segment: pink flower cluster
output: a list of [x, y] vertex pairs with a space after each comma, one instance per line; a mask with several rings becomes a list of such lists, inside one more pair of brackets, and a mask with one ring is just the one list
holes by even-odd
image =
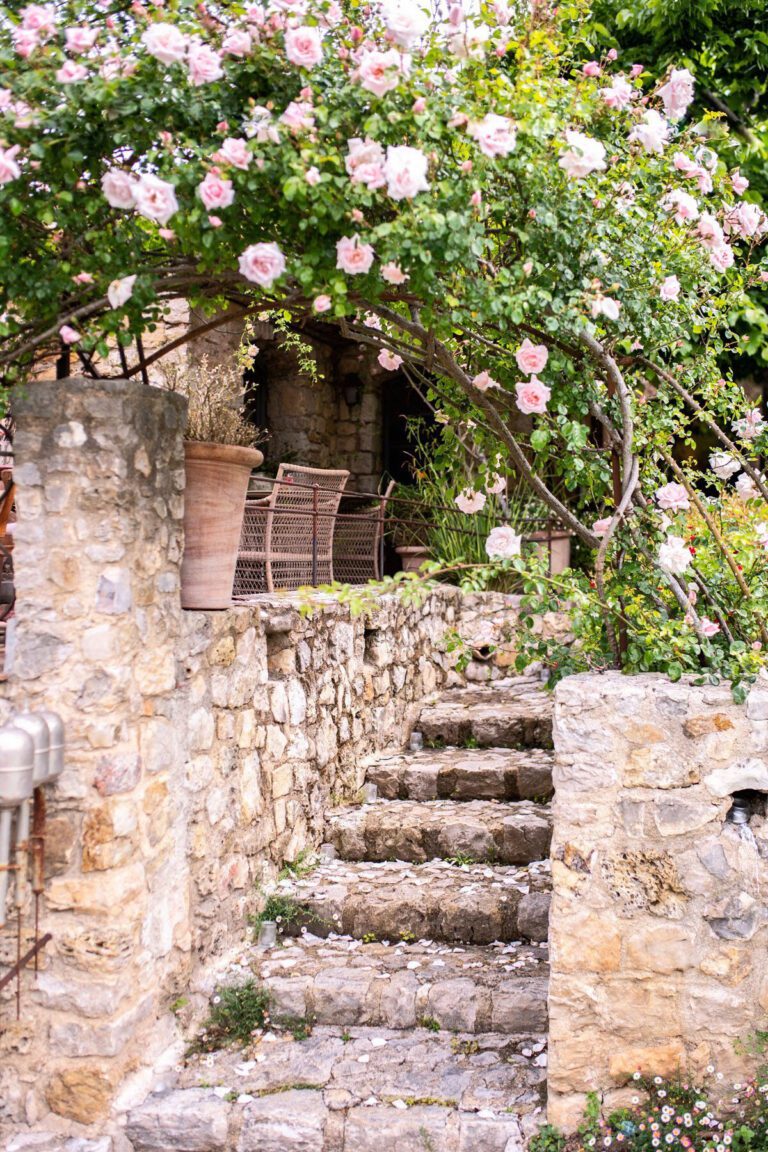
[[542, 414], [546, 412], [551, 393], [551, 389], [538, 378], [538, 373], [543, 371], [548, 363], [549, 354], [546, 345], [535, 345], [526, 337], [515, 354], [515, 358], [520, 371], [529, 375], [529, 379], [515, 384], [517, 408], [524, 414]]
[[124, 210], [134, 209], [147, 218], [164, 226], [179, 208], [174, 186], [153, 174], [144, 174], [139, 177], [120, 169], [110, 169], [102, 178], [101, 182], [104, 195], [110, 206]]

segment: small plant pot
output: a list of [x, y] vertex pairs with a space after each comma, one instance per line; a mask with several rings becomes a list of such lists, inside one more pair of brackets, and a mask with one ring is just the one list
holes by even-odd
[[258, 449], [207, 442], [187, 441], [185, 445], [186, 486], [185, 491], [184, 525], [185, 541], [181, 572], [181, 603], [185, 609], [220, 610], [231, 607], [235, 568], [242, 527], [247, 489], [251, 471], [263, 462], [263, 455]]
[[401, 567], [404, 572], [418, 572], [423, 564], [430, 559], [429, 549], [424, 546], [401, 546], [396, 548], [396, 552], [401, 560]]
[[546, 559], [549, 550], [549, 557], [550, 575], [555, 576], [560, 574], [570, 566], [571, 542], [572, 533], [559, 530], [549, 534], [545, 531], [531, 533], [526, 539], [536, 544], [536, 551]]
[[257, 947], [264, 949], [268, 949], [274, 947], [277, 942], [277, 921], [264, 920], [260, 922], [257, 941]]

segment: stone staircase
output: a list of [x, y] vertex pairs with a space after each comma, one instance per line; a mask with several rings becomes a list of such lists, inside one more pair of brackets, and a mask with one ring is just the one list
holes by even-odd
[[521, 678], [488, 686], [453, 690], [423, 708], [417, 725], [428, 747], [380, 759], [366, 773], [379, 794], [371, 804], [333, 809], [327, 817], [327, 859], [306, 875], [283, 881], [278, 890], [292, 909], [290, 936], [274, 949], [250, 951], [242, 970], [270, 991], [272, 1019], [312, 1020], [311, 1034], [301, 1041], [282, 1031], [266, 1034], [247, 1052], [230, 1049], [195, 1059], [129, 1116], [126, 1133], [136, 1152], [219, 1152], [515, 1152], [543, 1119], [546, 1080], [547, 954], [551, 772], [551, 704], [536, 680]]

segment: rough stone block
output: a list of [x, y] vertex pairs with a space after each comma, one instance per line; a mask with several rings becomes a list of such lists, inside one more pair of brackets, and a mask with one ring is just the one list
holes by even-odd
[[219, 1152], [228, 1147], [230, 1105], [207, 1089], [189, 1089], [169, 1092], [159, 1096], [152, 1096], [143, 1104], [129, 1113], [125, 1131], [136, 1152]]
[[324, 1138], [328, 1112], [320, 1092], [296, 1089], [266, 1097], [247, 1105], [244, 1110], [241, 1134], [237, 1146], [238, 1152], [324, 1152], [325, 1145]]

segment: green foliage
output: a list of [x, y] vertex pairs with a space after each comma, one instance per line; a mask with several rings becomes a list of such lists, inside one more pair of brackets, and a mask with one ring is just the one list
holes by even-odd
[[249, 917], [249, 921], [257, 931], [259, 925], [263, 922], [276, 922], [278, 926], [278, 932], [282, 932], [303, 922], [309, 914], [308, 908], [290, 896], [279, 893], [272, 893], [267, 897], [264, 907], [260, 912]]
[[437, 1033], [441, 1031], [441, 1026], [439, 1022], [436, 1018], [429, 1016], [423, 1016], [418, 1018], [417, 1023], [418, 1027], [423, 1028], [430, 1032]]
[[765, 1152], [768, 1147], [768, 1084], [752, 1079], [733, 1085], [733, 1092], [724, 1090], [720, 1073], [712, 1079], [711, 1090], [680, 1079], [642, 1078], [638, 1072], [634, 1078], [635, 1095], [630, 1105], [605, 1115], [597, 1093], [589, 1093], [584, 1117], [575, 1135], [567, 1138], [552, 1125], [545, 1125], [531, 1141], [531, 1152], [590, 1152], [594, 1149], [622, 1149], [626, 1152], [655, 1152], [658, 1148], [670, 1152], [722, 1152], [725, 1148], [738, 1152]]
[[270, 994], [250, 979], [244, 985], [218, 988], [214, 994], [209, 1015], [193, 1045], [193, 1051], [212, 1052], [232, 1044], [246, 1045], [250, 1043], [254, 1032], [269, 1025]]

